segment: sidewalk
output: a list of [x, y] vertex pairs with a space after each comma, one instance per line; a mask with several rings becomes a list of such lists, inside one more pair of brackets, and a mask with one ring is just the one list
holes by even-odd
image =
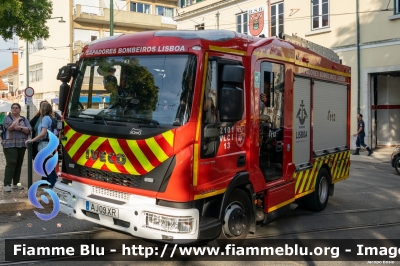
[[[4, 192], [4, 186], [3, 182], [4, 178], [5, 158], [2, 149], [0, 149], [0, 212], [5, 211], [14, 210], [18, 211], [19, 210], [29, 209], [33, 208], [32, 204], [29, 202], [27, 194], [28, 192], [28, 171], [27, 160], [28, 156], [26, 151], [25, 160], [22, 169], [20, 182], [25, 189], [20, 191], [14, 190], [11, 192]], [[361, 151], [359, 156], [351, 155], [350, 157], [351, 161], [358, 161], [370, 163], [390, 163], [391, 158], [391, 154], [394, 148], [382, 148], [380, 149], [375, 149], [374, 152], [371, 156], [367, 156], [367, 151]], [[42, 179], [32, 168], [32, 183]], [[355, 151], [351, 151], [352, 154]]]
[[[374, 163], [389, 163], [390, 165], [391, 159], [391, 155], [393, 151], [396, 148], [393, 147], [389, 148], [383, 148], [375, 149], [373, 150], [373, 154], [371, 156], [367, 156], [368, 153], [364, 148], [363, 151], [360, 151], [360, 155], [351, 155], [350, 158], [351, 161], [356, 161]], [[356, 151], [352, 150], [351, 153], [352, 154]]]
[[[33, 208], [32, 204], [28, 201], [28, 162], [27, 164], [28, 153], [26, 152], [24, 159], [24, 163], [22, 167], [21, 176], [20, 182], [23, 187], [24, 185], [24, 190], [12, 190], [12, 192], [4, 192], [4, 171], [6, 163], [2, 147], [0, 150], [0, 211], [19, 210], [29, 209]], [[41, 180], [41, 176], [39, 176], [32, 168], [32, 183], [37, 182], [35, 181]]]

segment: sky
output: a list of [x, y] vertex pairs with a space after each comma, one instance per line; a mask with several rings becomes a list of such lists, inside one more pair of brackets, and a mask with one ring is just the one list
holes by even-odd
[[7, 42], [5, 42], [3, 38], [0, 37], [0, 71], [12, 65], [12, 58], [11, 54], [12, 50], [7, 50], [10, 48], [14, 48], [15, 52], [18, 48], [18, 46], [17, 37], [14, 38], [14, 40], [10, 40]]

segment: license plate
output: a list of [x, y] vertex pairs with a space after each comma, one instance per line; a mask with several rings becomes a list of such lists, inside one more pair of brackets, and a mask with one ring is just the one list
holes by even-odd
[[115, 208], [107, 206], [86, 201], [86, 210], [92, 212], [108, 216], [116, 218], [119, 218], [119, 210]]

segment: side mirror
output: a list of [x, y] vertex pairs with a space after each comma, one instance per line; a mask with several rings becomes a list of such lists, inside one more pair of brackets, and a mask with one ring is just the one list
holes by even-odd
[[65, 113], [65, 108], [67, 101], [68, 96], [70, 87], [68, 83], [63, 82], [60, 86], [59, 93], [59, 110], [63, 113]]
[[244, 80], [244, 76], [245, 70], [243, 66], [237, 65], [224, 65], [222, 73], [222, 77], [221, 79], [222, 83], [242, 83]]
[[243, 115], [244, 101], [243, 90], [237, 87], [237, 85], [242, 84], [244, 80], [244, 67], [239, 65], [224, 65], [222, 73], [221, 81], [223, 85], [221, 89], [219, 100], [220, 120], [222, 122], [235, 122], [241, 120]]
[[204, 129], [204, 135], [203, 133], [204, 138], [209, 139], [215, 138], [219, 136], [220, 134], [220, 129], [213, 126], [216, 126], [213, 124], [208, 124]]
[[234, 86], [222, 86], [221, 93], [219, 102], [220, 110], [220, 122], [235, 122], [241, 120], [243, 116], [244, 103], [243, 102], [243, 90]]

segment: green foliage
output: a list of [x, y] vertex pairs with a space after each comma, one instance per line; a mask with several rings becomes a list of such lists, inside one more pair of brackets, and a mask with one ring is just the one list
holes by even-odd
[[0, 0], [0, 36], [4, 38], [5, 40], [12, 39], [13, 35], [16, 35], [20, 38], [31, 42], [38, 38], [48, 39], [49, 35], [49, 29], [45, 22], [52, 16], [52, 2], [49, 0]]
[[139, 61], [135, 58], [132, 58], [129, 65], [125, 65], [124, 73], [123, 73], [126, 77], [123, 87], [133, 92], [134, 99], [139, 99], [140, 101], [138, 108], [140, 110], [151, 110], [155, 111], [158, 100], [158, 88], [155, 84], [154, 78], [153, 76], [146, 67], [140, 65]]

